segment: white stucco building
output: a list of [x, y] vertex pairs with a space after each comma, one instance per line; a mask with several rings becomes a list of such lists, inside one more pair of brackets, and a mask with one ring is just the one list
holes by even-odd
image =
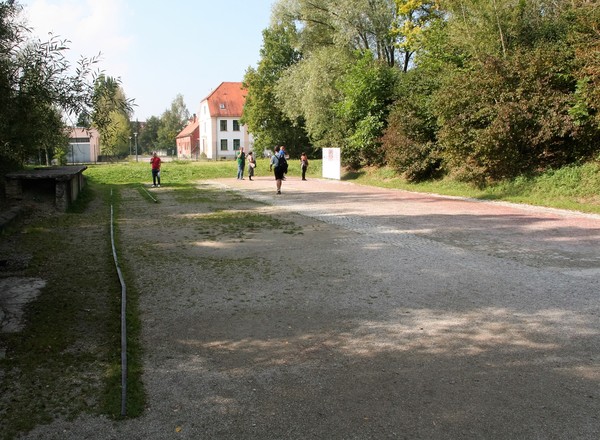
[[215, 160], [224, 159], [234, 159], [237, 151], [241, 148], [248, 152], [253, 150], [253, 136], [247, 132], [247, 127], [240, 124], [243, 109], [247, 92], [243, 87], [241, 82], [223, 82], [200, 103], [199, 116], [199, 138], [200, 154], [204, 157]]

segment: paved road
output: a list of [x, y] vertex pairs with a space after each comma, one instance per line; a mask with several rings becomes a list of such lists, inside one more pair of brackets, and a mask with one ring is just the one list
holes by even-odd
[[365, 235], [376, 235], [389, 241], [403, 242], [418, 237], [470, 251], [518, 261], [531, 266], [553, 269], [566, 273], [595, 276], [600, 275], [600, 215], [589, 215], [568, 211], [497, 202], [484, 202], [471, 199], [447, 197], [402, 191], [381, 189], [328, 180], [315, 179], [307, 181], [291, 178], [284, 182], [282, 198], [274, 195], [272, 179], [263, 177], [253, 181], [227, 181], [223, 183], [242, 191], [245, 196], [268, 202], [333, 224], [352, 229]]
[[203, 189], [231, 189], [243, 195], [230, 208], [280, 219], [269, 228], [250, 229], [241, 235], [224, 227], [215, 235], [200, 221], [208, 206], [224, 193], [216, 190], [207, 197], [178, 199], [166, 184], [153, 192], [161, 202], [151, 207], [134, 191], [123, 193], [120, 226], [126, 261], [136, 263], [135, 287], [141, 291], [145, 379], [150, 401], [144, 417], [120, 423], [89, 417], [33, 433], [27, 438], [240, 439], [600, 439], [600, 217], [551, 210], [364, 187], [341, 182], [289, 179], [284, 182], [282, 196], [275, 195], [275, 182], [268, 176], [253, 181], [229, 179], [199, 184]]

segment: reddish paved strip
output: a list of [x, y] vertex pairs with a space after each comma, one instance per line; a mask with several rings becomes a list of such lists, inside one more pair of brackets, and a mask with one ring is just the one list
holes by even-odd
[[320, 179], [302, 180], [292, 176], [283, 182], [282, 195], [275, 195], [275, 183], [272, 177], [258, 177], [252, 180], [221, 179], [219, 183], [238, 189], [250, 197], [259, 198], [304, 214], [327, 211], [328, 215], [349, 217], [400, 233], [413, 234], [461, 248], [474, 250], [501, 257], [515, 259], [530, 265], [570, 270], [589, 270], [600, 273], [600, 216], [570, 211], [501, 202], [481, 201], [470, 199], [371, 187], [344, 182]]

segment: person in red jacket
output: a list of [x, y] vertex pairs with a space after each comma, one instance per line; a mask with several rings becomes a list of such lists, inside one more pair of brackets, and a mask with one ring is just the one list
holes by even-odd
[[161, 160], [158, 156], [156, 152], [155, 153], [154, 151], [153, 156], [150, 160], [151, 165], [152, 169], [153, 184], [152, 187], [160, 187], [160, 174]]

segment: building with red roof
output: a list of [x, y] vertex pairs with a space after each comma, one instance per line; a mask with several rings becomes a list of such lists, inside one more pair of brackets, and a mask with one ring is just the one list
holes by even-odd
[[240, 122], [247, 93], [241, 82], [223, 82], [205, 98], [201, 101], [198, 120], [199, 124], [199, 150], [201, 157], [215, 160], [222, 159], [234, 159], [237, 151], [241, 148], [248, 152], [253, 150], [253, 137]]
[[192, 118], [190, 118], [189, 122], [183, 130], [176, 136], [177, 158], [180, 159], [198, 159], [200, 154], [199, 141], [199, 121], [195, 113]]

